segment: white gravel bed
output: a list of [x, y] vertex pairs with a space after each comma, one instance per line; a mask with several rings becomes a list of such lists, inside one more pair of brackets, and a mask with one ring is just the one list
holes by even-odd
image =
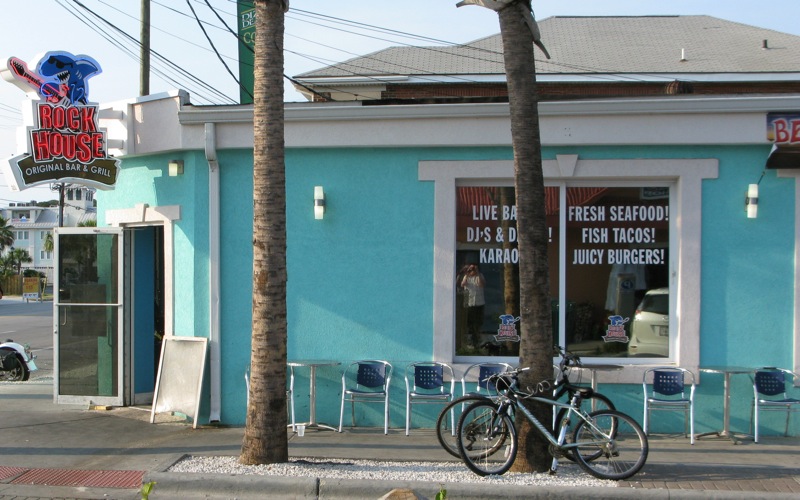
[[287, 463], [251, 466], [239, 464], [237, 456], [191, 456], [183, 459], [169, 468], [168, 472], [265, 475], [290, 477], [314, 477], [321, 478], [426, 481], [444, 484], [469, 483], [551, 486], [616, 487], [616, 482], [597, 479], [585, 473], [577, 465], [560, 463], [557, 475], [538, 473], [529, 474], [508, 472], [501, 476], [492, 476], [482, 477], [473, 473], [462, 464], [455, 462], [423, 462], [419, 463], [386, 461], [304, 458], [292, 458]]

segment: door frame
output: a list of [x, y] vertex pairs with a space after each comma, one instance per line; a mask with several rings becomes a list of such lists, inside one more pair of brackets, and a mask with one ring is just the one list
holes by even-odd
[[164, 229], [163, 239], [164, 285], [164, 337], [174, 335], [174, 223], [182, 218], [180, 205], [172, 205], [152, 207], [146, 204], [138, 204], [131, 208], [108, 210], [105, 214], [106, 224], [113, 227], [129, 228], [156, 225], [162, 225]]
[[[150, 206], [144, 203], [139, 203], [130, 208], [114, 209], [105, 212], [105, 223], [113, 227], [131, 230], [138, 228], [158, 226], [163, 228], [163, 254], [161, 258], [163, 265], [163, 317], [164, 338], [174, 335], [174, 224], [181, 219], [181, 205]], [[132, 347], [133, 339], [128, 338], [126, 346], [127, 352], [125, 359], [129, 365], [125, 372], [127, 381], [125, 386], [126, 404], [137, 405], [152, 401], [153, 393], [136, 393], [134, 386], [133, 371], [134, 355]], [[132, 270], [133, 262], [126, 262], [126, 294], [131, 291], [131, 286], [135, 286], [135, 279], [128, 275]], [[136, 312], [131, 310], [132, 304], [128, 303], [125, 307], [125, 314], [128, 315], [125, 322], [128, 332], [132, 331], [132, 318]], [[128, 238], [126, 245], [130, 247], [133, 238]], [[155, 359], [157, 366], [160, 359]]]

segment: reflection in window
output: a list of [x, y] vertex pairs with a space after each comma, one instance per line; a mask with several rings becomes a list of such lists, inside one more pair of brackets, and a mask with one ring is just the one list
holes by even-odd
[[[669, 187], [546, 187], [545, 206], [549, 236], [548, 255], [554, 341], [585, 357], [669, 357]], [[513, 187], [470, 186], [457, 188], [457, 230], [455, 299], [455, 352], [457, 356], [519, 356], [519, 295], [515, 197]], [[566, 197], [565, 249], [559, 251], [561, 189]], [[559, 287], [559, 271], [563, 266], [566, 285], [562, 299]]]
[[[566, 283], [565, 339], [568, 349], [584, 356], [619, 357], [630, 356], [667, 357], [669, 340], [668, 311], [669, 295], [668, 288], [669, 188], [627, 188], [567, 188], [567, 209], [565, 261]], [[637, 307], [645, 300], [652, 300], [656, 290], [660, 290], [658, 301], [667, 304], [667, 311], [655, 318], [649, 313], [637, 313]]]
[[119, 236], [112, 234], [75, 234], [73, 235], [61, 235], [58, 267], [59, 275], [59, 301], [77, 303], [117, 303], [117, 285], [118, 281], [117, 268], [114, 264], [117, 258]]
[[[457, 219], [456, 286], [456, 312], [455, 352], [457, 356], [519, 356], [519, 281], [515, 196], [513, 187], [458, 187]], [[555, 262], [557, 277], [557, 228], [552, 227], [557, 220], [558, 188], [546, 188], [548, 222], [551, 232], [551, 265]]]

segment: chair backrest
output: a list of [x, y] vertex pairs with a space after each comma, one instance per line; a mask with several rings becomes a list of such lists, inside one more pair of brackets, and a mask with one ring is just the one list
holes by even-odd
[[684, 368], [676, 367], [655, 367], [645, 371], [643, 378], [643, 388], [646, 395], [648, 392], [648, 375], [652, 372], [652, 382], [650, 385], [650, 391], [654, 397], [655, 395], [664, 396], [679, 396], [682, 400], [685, 396], [686, 384], [687, 376], [691, 387], [691, 394], [690, 398], [693, 397], [695, 380], [693, 372]]
[[444, 384], [443, 373], [443, 369], [441, 365], [416, 365], [414, 371], [414, 383], [415, 387], [430, 390], [442, 388]]
[[757, 370], [754, 375], [754, 387], [757, 393], [769, 396], [775, 396], [786, 393], [786, 373], [780, 369], [774, 369], [764, 368], [766, 369]]
[[670, 396], [683, 393], [685, 385], [683, 372], [670, 370], [655, 370], [653, 373], [653, 391], [656, 393]]
[[431, 361], [429, 362], [419, 362], [409, 364], [406, 369], [406, 386], [409, 387], [413, 380], [413, 389], [416, 393], [420, 391], [437, 392], [443, 394], [452, 392], [452, 387], [454, 383], [453, 376], [453, 369], [446, 363]]
[[371, 388], [383, 387], [386, 383], [387, 379], [387, 369], [390, 373], [391, 366], [384, 362], [369, 361], [367, 362], [359, 362], [356, 378], [356, 383], [360, 386]]
[[470, 366], [464, 373], [461, 380], [462, 387], [462, 391], [466, 396], [467, 392], [467, 380], [471, 372], [476, 369], [478, 370], [478, 376], [475, 393], [483, 393], [492, 394], [496, 393], [496, 389], [494, 385], [489, 383], [489, 378], [494, 375], [508, 371], [513, 367], [506, 363], [478, 363]]

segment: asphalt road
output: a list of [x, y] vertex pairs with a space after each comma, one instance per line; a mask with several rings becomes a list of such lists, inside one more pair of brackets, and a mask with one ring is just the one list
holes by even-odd
[[31, 380], [52, 377], [53, 363], [53, 301], [37, 302], [32, 301], [26, 302], [18, 297], [4, 296], [0, 301], [0, 343], [10, 339], [21, 344], [29, 344], [33, 353], [37, 356], [35, 361], [39, 370], [31, 374]]

